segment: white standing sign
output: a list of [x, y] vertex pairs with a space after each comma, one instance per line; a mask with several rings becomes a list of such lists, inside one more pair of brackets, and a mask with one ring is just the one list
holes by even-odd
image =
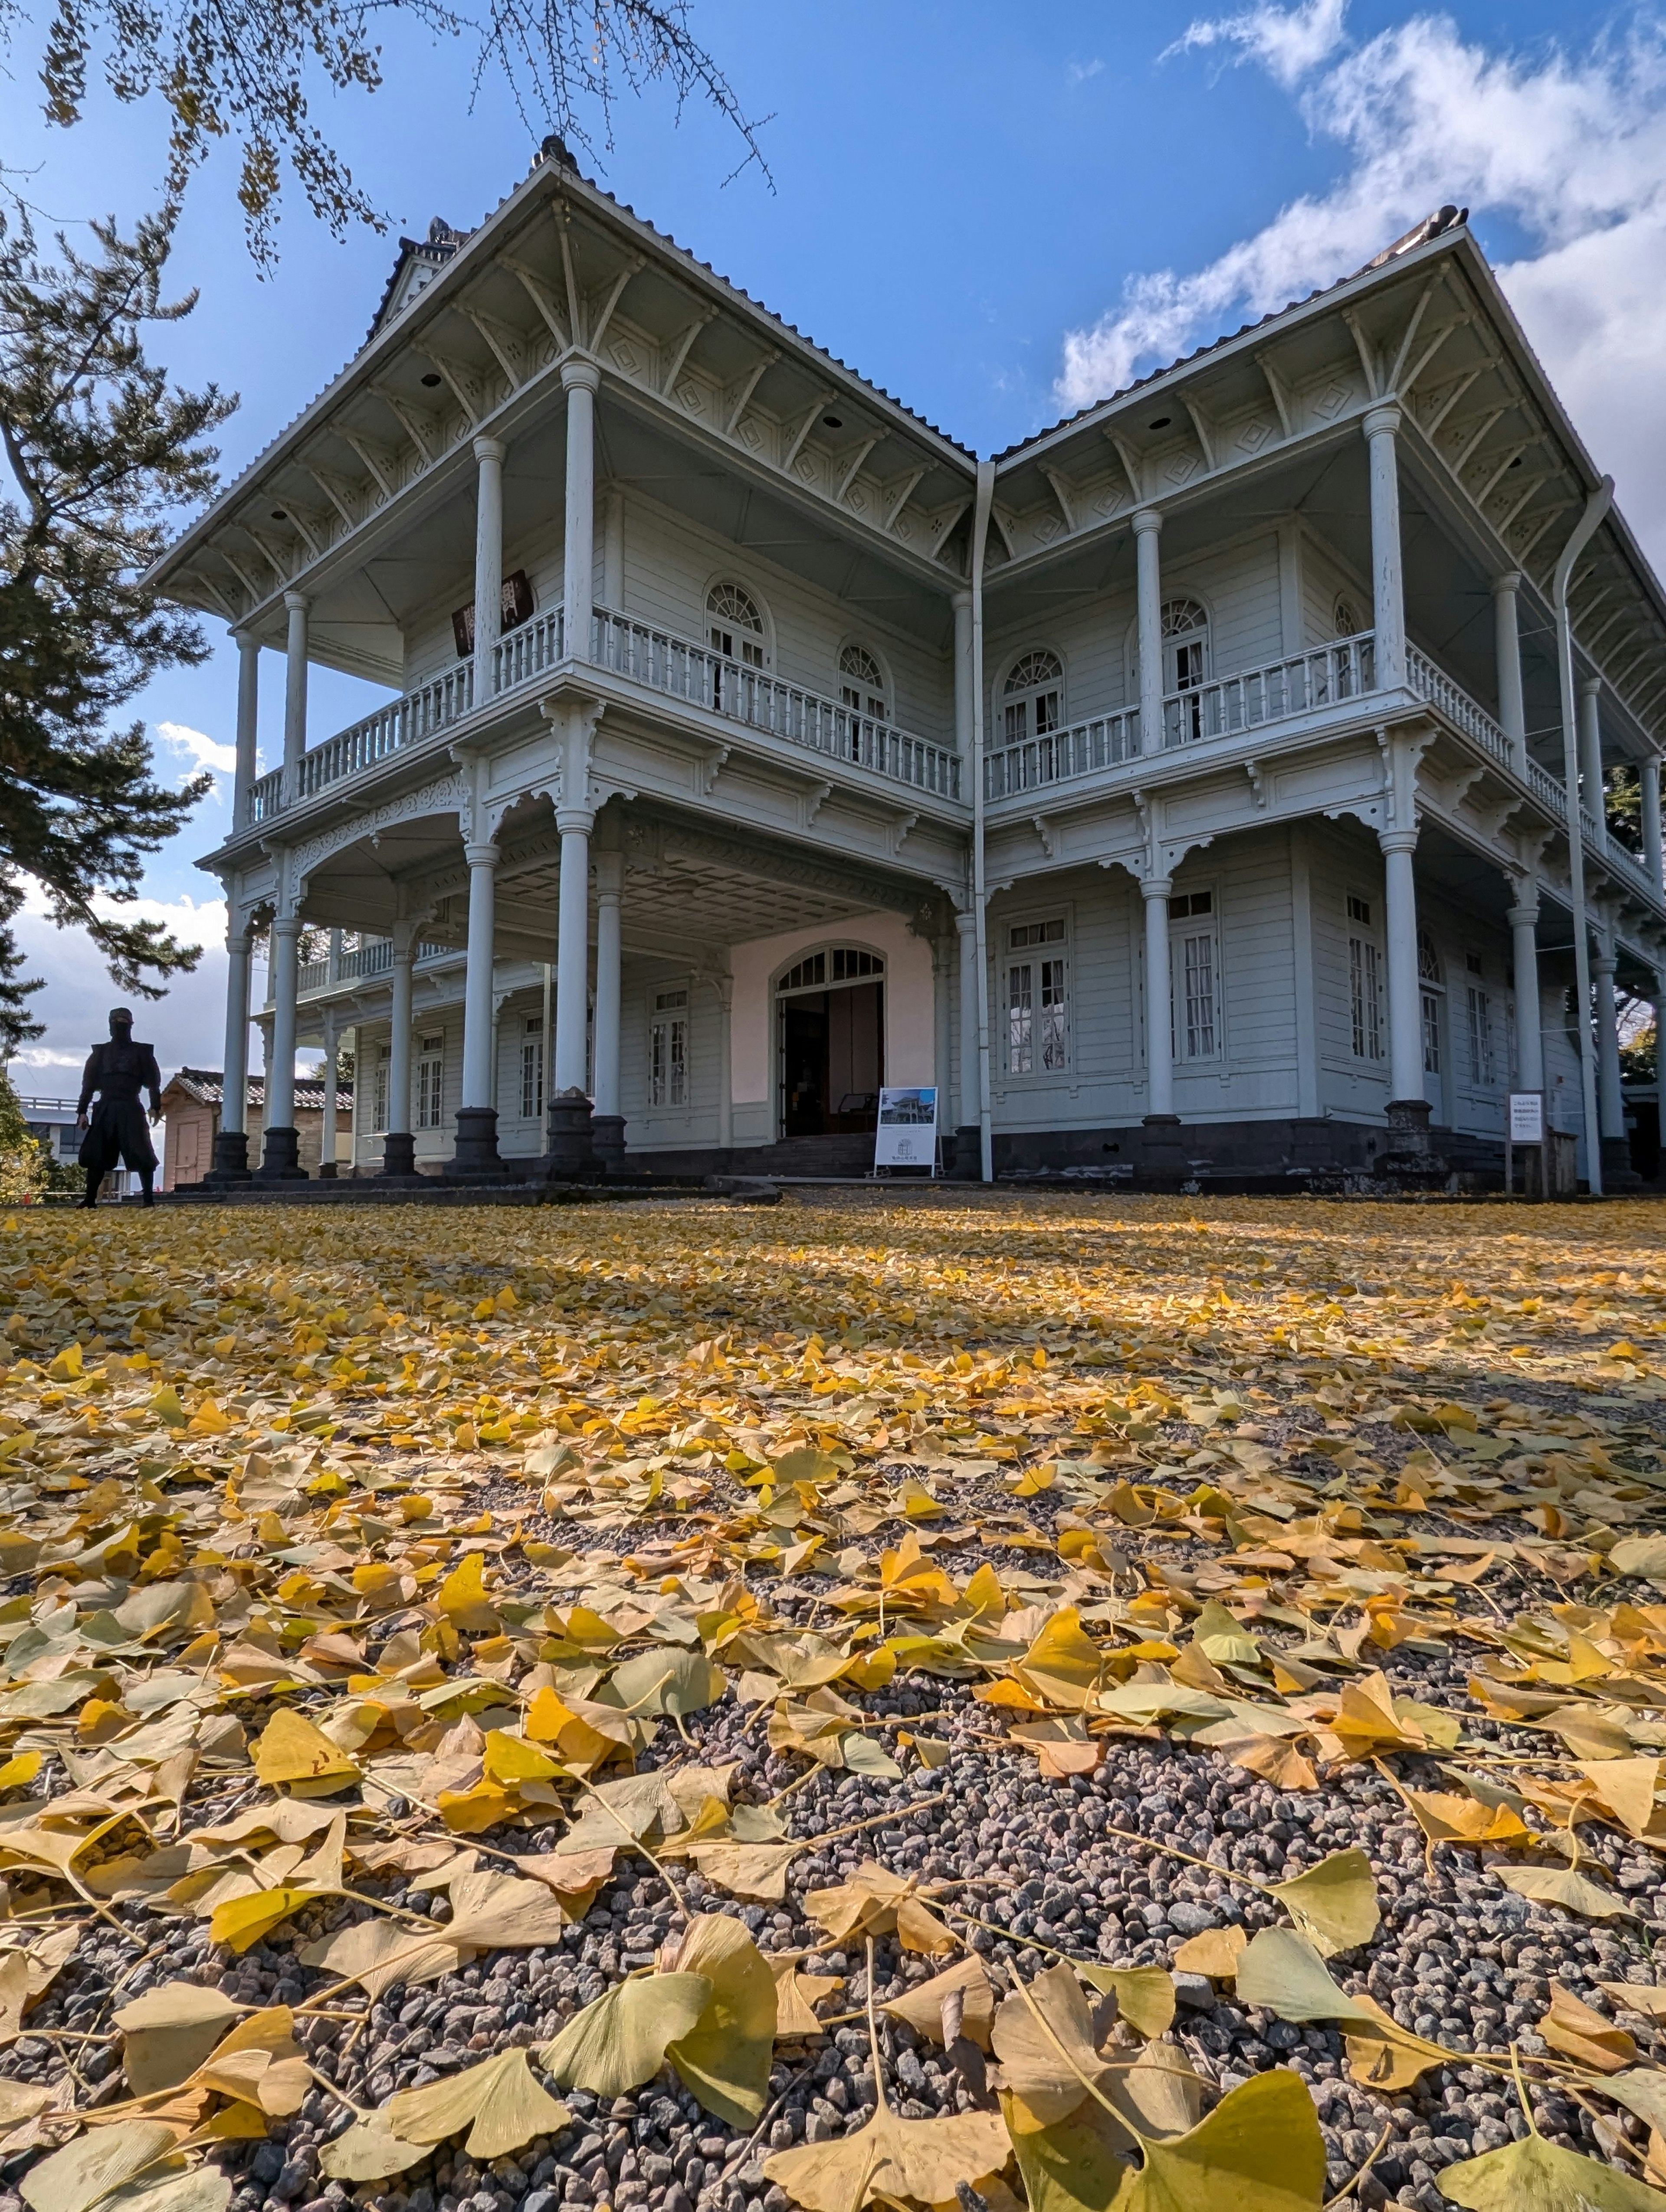
[[1508, 1094], [1508, 1134], [1511, 1145], [1541, 1145], [1545, 1140], [1544, 1097], [1541, 1091]]
[[935, 1167], [939, 1091], [934, 1087], [892, 1087], [880, 1090], [877, 1120], [874, 1164], [876, 1169], [904, 1166], [930, 1170]]

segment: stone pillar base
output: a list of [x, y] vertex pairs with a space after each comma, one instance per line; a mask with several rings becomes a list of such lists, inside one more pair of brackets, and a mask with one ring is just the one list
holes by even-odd
[[598, 1157], [591, 1101], [583, 1091], [574, 1087], [550, 1098], [546, 1123], [546, 1149], [538, 1164], [539, 1175], [545, 1180], [561, 1182], [593, 1180], [605, 1170]]
[[319, 1179], [331, 1180], [339, 1179], [339, 1166], [337, 1161], [325, 1161], [320, 1163], [318, 1171]]
[[295, 1127], [269, 1127], [264, 1131], [262, 1165], [252, 1179], [264, 1183], [309, 1179], [305, 1170], [300, 1167], [298, 1157], [299, 1138]]
[[221, 1130], [215, 1137], [212, 1166], [203, 1180], [206, 1186], [218, 1187], [250, 1182], [252, 1179], [247, 1159], [248, 1140], [246, 1132]]
[[413, 1133], [390, 1132], [384, 1135], [384, 1160], [379, 1179], [402, 1181], [411, 1179], [416, 1176]]
[[1432, 1108], [1426, 1099], [1389, 1100], [1386, 1109], [1389, 1129], [1389, 1146], [1381, 1161], [1382, 1170], [1389, 1180], [1404, 1188], [1432, 1188], [1444, 1183], [1447, 1173], [1446, 1163], [1432, 1146]]
[[1629, 1139], [1625, 1137], [1616, 1138], [1603, 1136], [1599, 1143], [1602, 1182], [1605, 1193], [1635, 1191], [1645, 1188], [1643, 1179], [1633, 1168]]
[[950, 1161], [948, 1174], [953, 1181], [980, 1182], [982, 1171], [982, 1143], [980, 1125], [959, 1125], [952, 1133], [948, 1148]]
[[1190, 1170], [1182, 1132], [1181, 1118], [1175, 1114], [1152, 1114], [1141, 1118], [1143, 1137], [1139, 1175], [1164, 1182], [1189, 1180]]
[[623, 1174], [625, 1164], [625, 1118], [621, 1115], [592, 1115], [590, 1125], [592, 1147], [597, 1164], [604, 1174], [611, 1176]]
[[486, 1107], [459, 1107], [456, 1117], [456, 1138], [453, 1156], [443, 1171], [447, 1182], [496, 1182], [507, 1179], [508, 1173], [498, 1152], [496, 1132], [497, 1110]]

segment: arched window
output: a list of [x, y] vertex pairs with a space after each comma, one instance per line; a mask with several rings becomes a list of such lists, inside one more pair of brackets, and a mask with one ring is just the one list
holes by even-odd
[[1209, 626], [1207, 613], [1200, 604], [1191, 599], [1177, 599], [1164, 603], [1159, 612], [1164, 657], [1164, 687], [1165, 696], [1201, 686], [1207, 677]]
[[1439, 960], [1432, 936], [1426, 929], [1420, 928], [1417, 939], [1419, 973], [1422, 981], [1439, 985], [1442, 980]]
[[842, 704], [854, 713], [881, 720], [889, 720], [885, 677], [874, 654], [858, 644], [847, 644], [839, 654], [840, 696]]
[[1004, 726], [1006, 743], [1016, 743], [1059, 729], [1062, 720], [1063, 666], [1057, 654], [1048, 649], [1035, 649], [1023, 655], [1013, 665], [1004, 684]]
[[1420, 927], [1417, 935], [1417, 952], [1420, 982], [1420, 1026], [1426, 1091], [1434, 1091], [1430, 1104], [1439, 1107], [1438, 1084], [1442, 1071], [1442, 1003], [1444, 989], [1440, 962], [1433, 940], [1428, 930]]
[[1347, 594], [1340, 594], [1335, 599], [1333, 615], [1334, 635], [1339, 639], [1351, 638], [1359, 634], [1362, 627], [1356, 605]]
[[750, 593], [739, 584], [726, 580], [712, 586], [707, 602], [708, 641], [711, 650], [726, 659], [761, 671], [766, 665], [765, 628], [761, 611]]

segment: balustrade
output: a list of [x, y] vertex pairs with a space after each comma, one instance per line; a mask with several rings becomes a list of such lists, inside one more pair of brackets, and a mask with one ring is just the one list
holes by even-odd
[[1163, 744], [1167, 748], [1237, 732], [1354, 700], [1375, 687], [1374, 635], [1362, 633], [1263, 666], [1218, 678], [1164, 697]]

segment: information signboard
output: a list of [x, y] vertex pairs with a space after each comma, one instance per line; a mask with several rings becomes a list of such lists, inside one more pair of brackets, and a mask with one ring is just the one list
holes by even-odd
[[1545, 1139], [1544, 1096], [1540, 1091], [1508, 1094], [1508, 1135], [1512, 1145], [1541, 1145]]
[[880, 1090], [877, 1120], [874, 1164], [876, 1170], [903, 1166], [931, 1170], [935, 1168], [939, 1091], [934, 1087], [891, 1087]]

